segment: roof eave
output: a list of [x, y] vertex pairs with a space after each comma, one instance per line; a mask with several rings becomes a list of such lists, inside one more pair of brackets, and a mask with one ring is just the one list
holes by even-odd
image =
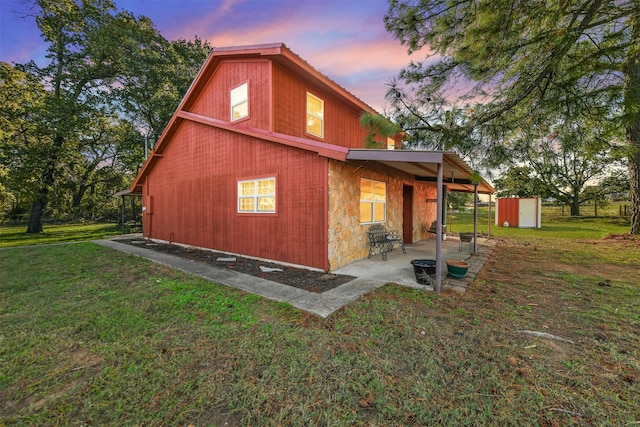
[[412, 176], [416, 179], [422, 181], [437, 182], [437, 164], [444, 165], [443, 182], [453, 191], [474, 192], [477, 184], [478, 193], [491, 194], [495, 192], [492, 186], [482, 178], [476, 182], [475, 172], [456, 153], [448, 151], [402, 150], [362, 149], [350, 149], [346, 157], [347, 161], [354, 161], [363, 164], [371, 163], [380, 164]]

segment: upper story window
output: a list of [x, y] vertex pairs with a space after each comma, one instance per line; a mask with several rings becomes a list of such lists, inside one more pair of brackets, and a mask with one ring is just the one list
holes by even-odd
[[276, 178], [273, 177], [259, 179], [238, 181], [238, 212], [243, 213], [275, 213], [276, 209]]
[[307, 91], [307, 113], [306, 132], [317, 137], [323, 138], [324, 120], [324, 101]]
[[386, 221], [386, 183], [362, 178], [360, 185], [360, 223], [380, 223]]
[[241, 85], [231, 90], [230, 94], [231, 106], [231, 121], [236, 121], [249, 116], [249, 112], [248, 103], [248, 82]]

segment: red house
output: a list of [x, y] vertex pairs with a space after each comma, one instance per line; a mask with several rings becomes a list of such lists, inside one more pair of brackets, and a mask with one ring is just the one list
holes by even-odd
[[364, 112], [376, 111], [316, 70], [282, 44], [262, 45], [214, 49], [194, 81], [131, 187], [131, 192], [142, 193], [144, 235], [148, 238], [330, 271], [367, 255], [369, 246], [366, 231], [372, 223], [382, 223], [391, 229], [402, 230], [406, 244], [426, 238], [428, 226], [437, 219], [438, 181], [449, 190], [493, 192], [485, 181], [473, 184], [470, 179], [473, 171], [453, 153], [397, 150], [399, 141], [388, 141], [390, 149], [364, 149], [367, 130], [360, 126], [359, 117]]

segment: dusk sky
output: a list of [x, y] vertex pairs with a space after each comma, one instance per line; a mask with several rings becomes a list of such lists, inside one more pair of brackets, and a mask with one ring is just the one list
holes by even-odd
[[[383, 19], [388, 7], [386, 0], [200, 0], [114, 0], [118, 8], [149, 17], [167, 40], [192, 39], [196, 36], [209, 41], [212, 46], [221, 47], [282, 42], [318, 70], [379, 111], [383, 111], [386, 85], [410, 60], [405, 48], [384, 29]], [[0, 61], [11, 63], [25, 63], [32, 59], [43, 66], [46, 46], [43, 42], [33, 17], [24, 17], [30, 11], [23, 0], [0, 0]], [[416, 53], [414, 59], [423, 59]]]

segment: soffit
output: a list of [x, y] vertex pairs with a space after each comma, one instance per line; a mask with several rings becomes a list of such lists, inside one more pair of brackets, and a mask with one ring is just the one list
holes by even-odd
[[[454, 152], [437, 151], [399, 150], [365, 149], [350, 149], [346, 157], [347, 161], [364, 166], [383, 165], [387, 168], [393, 169], [401, 173], [412, 175], [417, 180], [422, 181], [437, 182], [438, 170], [438, 164], [443, 164], [443, 183], [452, 191], [474, 193], [474, 171]], [[477, 184], [479, 193], [486, 194], [491, 194], [495, 192], [492, 186], [481, 177]]]

